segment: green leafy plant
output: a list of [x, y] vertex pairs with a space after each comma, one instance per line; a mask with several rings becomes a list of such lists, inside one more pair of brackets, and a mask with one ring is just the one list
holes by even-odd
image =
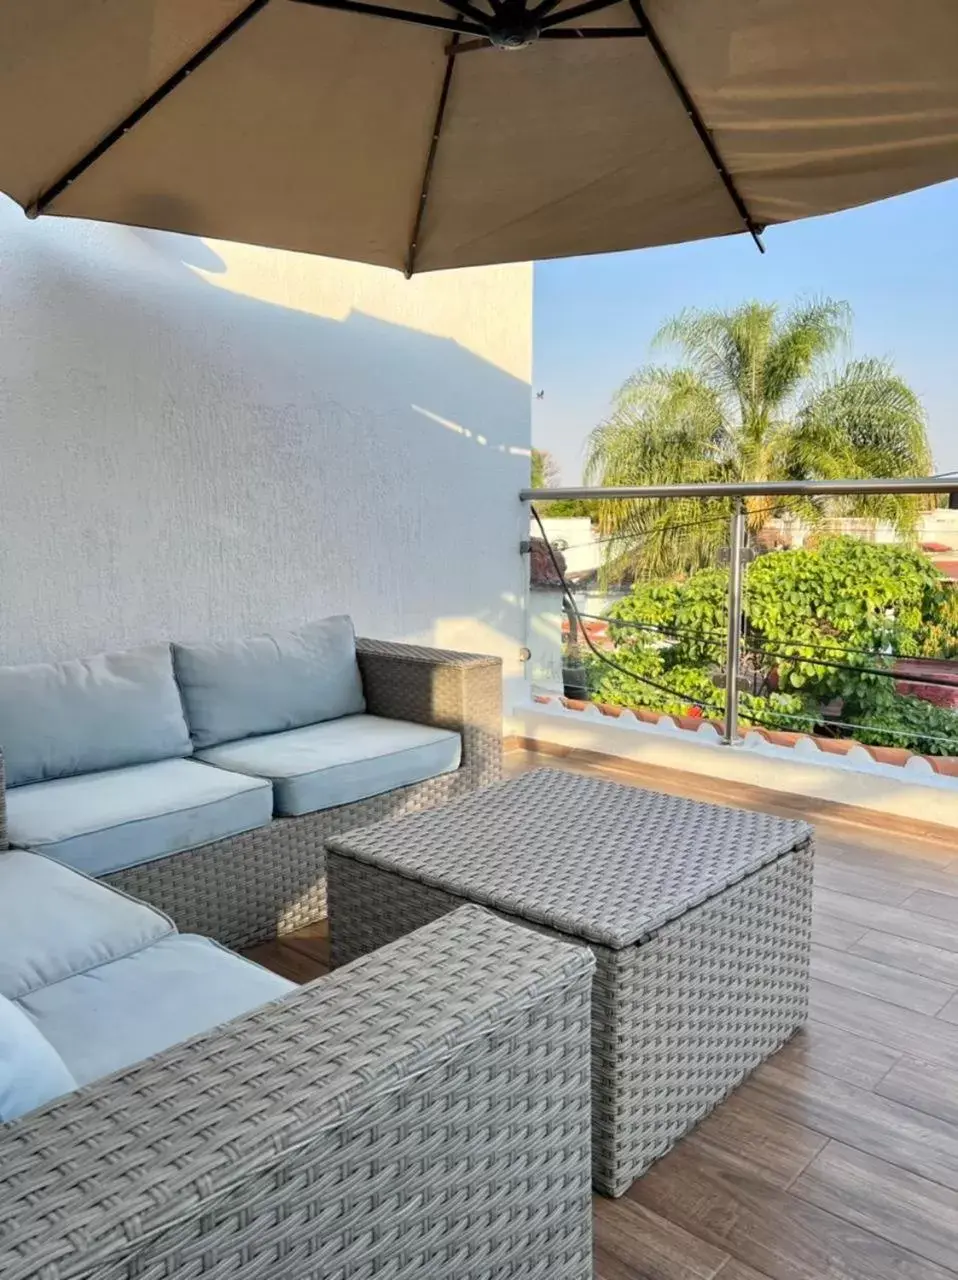
[[871, 723], [878, 721], [882, 728], [867, 728], [855, 730], [852, 735], [859, 741], [877, 746], [899, 746], [928, 755], [947, 756], [958, 755], [958, 714], [916, 697], [886, 694], [883, 700], [885, 706], [873, 706], [868, 710]]
[[958, 590], [953, 588], [946, 593], [946, 597], [937, 611], [933, 620], [924, 623], [918, 634], [917, 641], [919, 658], [950, 659], [958, 658]]
[[[897, 692], [896, 681], [885, 675], [896, 657], [925, 655], [933, 643], [945, 654], [958, 651], [958, 601], [950, 584], [923, 553], [904, 546], [865, 543], [846, 537], [825, 539], [814, 549], [771, 552], [747, 566], [743, 598], [745, 658], [742, 674], [752, 685], [740, 698], [742, 721], [809, 731], [826, 723], [825, 707], [839, 705], [841, 721], [869, 727], [848, 732], [860, 740], [881, 745], [898, 745], [933, 754], [958, 754], [958, 713]], [[724, 666], [727, 616], [727, 570], [703, 569], [682, 582], [641, 583], [608, 611], [616, 662], [635, 676], [631, 677], [593, 658], [588, 667], [598, 700], [674, 712], [687, 712], [691, 699], [710, 705], [718, 715], [724, 708]], [[675, 692], [668, 696], [633, 677], [648, 677]]]

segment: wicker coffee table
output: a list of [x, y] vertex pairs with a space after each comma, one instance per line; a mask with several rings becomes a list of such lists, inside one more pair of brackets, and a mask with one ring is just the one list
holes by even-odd
[[328, 842], [328, 890], [333, 964], [349, 962], [470, 900], [512, 919], [589, 945], [598, 959], [593, 989], [593, 1179], [598, 1190], [617, 1197], [806, 1020], [813, 856], [810, 827], [762, 813], [713, 806], [563, 772], [542, 770], [486, 788], [442, 808], [351, 831]]

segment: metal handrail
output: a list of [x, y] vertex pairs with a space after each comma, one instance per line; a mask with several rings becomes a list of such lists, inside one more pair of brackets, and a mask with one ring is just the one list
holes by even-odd
[[796, 481], [680, 484], [637, 487], [572, 487], [549, 489], [530, 488], [519, 491], [522, 501], [682, 499], [711, 499], [730, 498], [734, 500], [730, 522], [730, 547], [725, 705], [723, 741], [731, 746], [738, 741], [738, 675], [741, 657], [743, 565], [747, 513], [744, 499], [751, 497], [902, 495], [958, 493], [958, 476], [931, 476], [925, 477], [820, 481]]
[[958, 492], [958, 477], [931, 476], [910, 478], [821, 481], [784, 481], [655, 485], [640, 487], [564, 487], [552, 489], [528, 488], [520, 491], [520, 499], [524, 501], [581, 500], [624, 500], [674, 498], [698, 498], [703, 499], [790, 496], [845, 496], [879, 494], [897, 495], [947, 493]]

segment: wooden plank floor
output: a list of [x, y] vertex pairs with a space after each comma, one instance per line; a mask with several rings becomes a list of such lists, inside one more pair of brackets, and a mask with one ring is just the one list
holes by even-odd
[[[818, 828], [812, 1010], [808, 1027], [618, 1201], [595, 1198], [596, 1280], [958, 1280], [958, 841], [916, 823], [911, 837], [858, 822], [809, 814]], [[297, 982], [324, 973], [328, 958], [325, 926], [316, 926], [248, 954]], [[646, 781], [618, 767], [511, 752], [506, 761], [512, 774], [545, 764], [631, 783]], [[725, 801], [797, 816], [802, 801], [751, 788], [723, 792]], [[713, 783], [678, 774], [655, 785], [699, 798], [717, 800]]]

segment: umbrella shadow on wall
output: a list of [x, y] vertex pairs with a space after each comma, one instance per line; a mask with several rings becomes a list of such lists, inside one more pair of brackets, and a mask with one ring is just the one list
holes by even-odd
[[[212, 340], [205, 353], [216, 366], [225, 363], [215, 335], [228, 329], [235, 340], [252, 336], [253, 359], [232, 348], [228, 364], [241, 357], [242, 372], [260, 387], [269, 364], [287, 386], [312, 389], [320, 401], [331, 400], [345, 406], [390, 413], [395, 428], [410, 411], [423, 426], [424, 421], [494, 450], [514, 449], [528, 434], [530, 386], [452, 339], [396, 323], [356, 308], [341, 317], [261, 299], [223, 282], [206, 282], [204, 276], [229, 276], [229, 268], [222, 255], [203, 240], [188, 235], [137, 228], [123, 228], [144, 244], [166, 281], [175, 281], [186, 290], [208, 283], [214, 292], [205, 298], [201, 314], [193, 307], [193, 320], [209, 319], [203, 333]], [[322, 263], [335, 272], [355, 265], [301, 255], [305, 272]], [[384, 271], [376, 273], [393, 288], [413, 290], [421, 286], [401, 280], [398, 273]], [[268, 251], [253, 247], [262, 268], [269, 270]], [[322, 305], [322, 279], [317, 279], [318, 304]], [[359, 267], [367, 275], [364, 286], [375, 268]]]
[[208, 274], [224, 274], [227, 270], [227, 263], [209, 244], [200, 238], [173, 232], [159, 233], [146, 228], [129, 227], [130, 234], [146, 246], [149, 252], [171, 264], [178, 264], [188, 268], [196, 268]]
[[165, 226], [189, 226], [195, 217], [192, 206], [181, 199], [163, 194], [158, 194], [131, 202], [131, 221], [129, 225], [115, 225], [110, 229], [117, 238], [128, 237], [142, 245], [151, 259], [165, 263], [174, 271], [179, 267], [194, 268], [209, 274], [224, 274], [227, 270], [227, 264], [221, 255], [205, 240], [198, 236], [176, 231], [157, 232], [154, 228]]
[[[353, 310], [338, 318], [243, 295], [219, 253], [185, 236], [97, 227], [97, 254], [84, 256], [70, 223], [28, 223], [0, 208], [0, 237], [13, 248], [3, 294], [12, 298], [4, 327], [17, 326], [16, 353], [29, 353], [3, 377], [5, 474], [0, 477], [0, 508], [29, 532], [16, 576], [29, 594], [34, 627], [74, 627], [62, 645], [69, 653], [161, 634], [209, 634], [341, 610], [355, 612], [360, 626], [411, 634], [428, 630], [438, 617], [476, 619], [507, 638], [521, 634], [518, 612], [523, 568], [516, 547], [519, 506], [512, 500], [526, 476], [530, 385], [449, 339]], [[317, 307], [322, 307], [322, 265], [303, 257], [303, 270], [316, 272]], [[46, 574], [65, 558], [71, 563], [54, 590]], [[383, 287], [410, 288], [398, 276]], [[112, 245], [110, 262], [96, 255]]]

